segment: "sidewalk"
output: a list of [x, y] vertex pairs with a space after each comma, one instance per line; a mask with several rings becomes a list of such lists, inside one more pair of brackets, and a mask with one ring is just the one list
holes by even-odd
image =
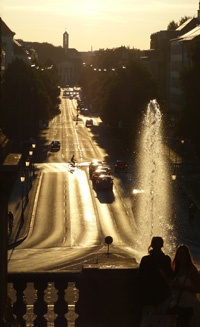
[[[36, 170], [34, 176], [32, 176], [32, 182], [30, 186], [30, 179], [29, 182], [29, 189], [27, 193], [27, 185], [25, 180], [24, 185], [22, 191], [22, 186], [20, 178], [20, 172], [18, 175], [11, 194], [8, 205], [8, 212], [10, 211], [13, 213], [14, 219], [12, 231], [11, 234], [8, 230], [8, 247], [11, 248], [16, 245], [20, 243], [27, 237], [30, 225], [35, 198], [35, 195], [37, 188], [40, 175], [40, 172]], [[27, 199], [27, 194], [28, 196], [28, 202]], [[23, 196], [21, 195], [23, 191]], [[22, 214], [23, 211], [23, 216]]]

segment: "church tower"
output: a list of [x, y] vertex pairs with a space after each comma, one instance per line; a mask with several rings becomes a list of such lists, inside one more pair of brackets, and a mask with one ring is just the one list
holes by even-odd
[[200, 23], [200, 0], [199, 2], [199, 8], [197, 14], [197, 18]]
[[63, 35], [63, 48], [65, 52], [65, 55], [67, 53], [69, 46], [69, 35], [65, 30], [65, 33]]

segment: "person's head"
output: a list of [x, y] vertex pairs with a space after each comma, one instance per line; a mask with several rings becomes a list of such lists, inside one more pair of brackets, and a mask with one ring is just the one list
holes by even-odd
[[192, 267], [190, 266], [194, 266], [194, 264], [190, 251], [189, 247], [186, 245], [182, 244], [178, 246], [174, 257], [172, 261], [172, 267], [175, 272], [179, 270], [181, 266], [182, 267], [185, 267], [186, 269]]
[[149, 253], [153, 251], [157, 252], [161, 251], [162, 246], [163, 248], [164, 242], [162, 238], [163, 237], [156, 236], [154, 237], [153, 237], [150, 245], [148, 249]]

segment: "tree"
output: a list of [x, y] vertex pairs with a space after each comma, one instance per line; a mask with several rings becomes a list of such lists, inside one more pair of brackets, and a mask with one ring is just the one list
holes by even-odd
[[[136, 136], [139, 124], [143, 118], [143, 114], [150, 99], [158, 98], [158, 87], [149, 70], [140, 62], [131, 60], [120, 64], [118, 61], [118, 67], [114, 72], [110, 69], [105, 70], [94, 70], [93, 66], [86, 67], [83, 69], [82, 80], [83, 89], [90, 103], [92, 103], [93, 109], [98, 110], [103, 121], [109, 121], [112, 126], [118, 127], [120, 121], [123, 126], [130, 127], [130, 129], [127, 128], [127, 133], [134, 133]], [[96, 58], [96, 66], [99, 62]]]
[[[52, 117], [53, 98], [56, 107], [58, 97], [56, 93], [50, 97], [48, 92], [52, 92], [53, 88], [56, 88], [56, 79], [53, 80], [53, 71], [51, 73], [32, 68], [22, 60], [17, 58], [9, 64], [3, 76], [2, 91], [3, 96], [2, 99], [2, 127], [5, 134], [10, 138], [15, 138], [19, 140], [25, 139], [33, 136], [37, 134], [39, 125], [38, 123], [40, 119], [45, 120]], [[44, 77], [48, 73], [48, 78]], [[51, 87], [47, 86], [51, 85]]]
[[167, 29], [169, 31], [175, 31], [178, 27], [178, 23], [175, 23], [175, 21], [172, 21], [168, 24]]
[[186, 22], [189, 18], [190, 18], [192, 17], [185, 16], [181, 18], [179, 22], [180, 23], [175, 22], [174, 20], [169, 23], [167, 27], [167, 30], [170, 31], [174, 31], [180, 26]]

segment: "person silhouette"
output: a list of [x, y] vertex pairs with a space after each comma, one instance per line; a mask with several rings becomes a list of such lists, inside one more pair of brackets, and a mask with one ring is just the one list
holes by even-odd
[[173, 278], [170, 283], [173, 293], [173, 301], [176, 306], [176, 317], [177, 315], [176, 323], [176, 327], [189, 327], [193, 316], [193, 309], [196, 299], [196, 293], [200, 293], [200, 279], [198, 271], [196, 266], [192, 258], [189, 247], [187, 245], [181, 244], [177, 248], [174, 258], [172, 260], [172, 268], [174, 273]]
[[139, 283], [141, 298], [141, 303], [143, 308], [142, 313], [141, 327], [150, 326], [154, 324], [157, 326], [165, 326], [169, 325], [168, 321], [169, 319], [168, 312], [168, 308], [171, 297], [171, 293], [169, 283], [169, 281], [172, 276], [171, 260], [169, 256], [165, 254], [162, 250], [164, 243], [162, 237], [156, 236], [152, 238], [151, 243], [148, 249], [148, 255], [142, 257], [139, 268]]

